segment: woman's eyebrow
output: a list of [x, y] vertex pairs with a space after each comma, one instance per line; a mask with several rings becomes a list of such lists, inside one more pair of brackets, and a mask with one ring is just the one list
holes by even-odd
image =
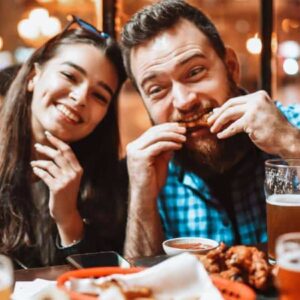
[[[62, 65], [67, 65], [71, 67], [72, 67], [78, 71], [82, 74], [86, 76], [87, 76], [87, 72], [81, 67], [79, 65], [72, 63], [74, 62], [67, 61], [65, 62], [63, 62]], [[102, 81], [98, 81], [97, 84], [98, 85], [105, 89], [113, 98], [114, 93], [112, 89], [109, 85]]]
[[74, 68], [84, 75], [87, 75], [87, 73], [83, 68], [78, 65], [68, 61], [64, 62], [63, 61], [62, 65], [67, 65]]

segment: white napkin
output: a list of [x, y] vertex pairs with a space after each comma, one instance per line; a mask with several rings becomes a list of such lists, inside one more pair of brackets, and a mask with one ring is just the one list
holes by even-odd
[[100, 278], [95, 281], [98, 283], [103, 283], [111, 279], [115, 279], [122, 283], [128, 287], [147, 287], [151, 290], [155, 299], [160, 300], [216, 300], [223, 299], [219, 291], [213, 284], [208, 274], [199, 260], [193, 255], [186, 253], [184, 253], [173, 257], [155, 266], [140, 272], [126, 275], [118, 274]]

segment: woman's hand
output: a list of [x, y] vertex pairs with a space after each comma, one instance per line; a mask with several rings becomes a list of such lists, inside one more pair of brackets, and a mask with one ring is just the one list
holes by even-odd
[[[77, 201], [83, 170], [70, 146], [57, 138], [48, 132], [46, 132], [46, 137], [53, 147], [39, 144], [35, 144], [36, 151], [49, 159], [41, 159], [31, 162], [34, 174], [43, 180], [48, 187], [50, 192], [49, 205], [49, 211], [51, 216], [55, 221], [60, 230], [64, 231], [64, 229], [70, 228], [71, 224], [78, 228], [81, 232], [83, 228], [82, 220], [77, 209]], [[72, 234], [73, 238], [70, 238], [71, 242], [79, 237], [83, 232]], [[80, 226], [76, 226], [77, 223]]]

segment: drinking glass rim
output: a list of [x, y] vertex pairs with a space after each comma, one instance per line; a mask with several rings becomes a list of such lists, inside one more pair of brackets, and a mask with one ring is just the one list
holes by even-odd
[[[280, 158], [277, 158], [273, 159], [269, 159], [265, 161], [265, 166], [274, 167], [288, 168], [293, 167], [300, 167], [300, 158], [290, 158], [284, 159]], [[294, 163], [297, 162], [296, 164]]]

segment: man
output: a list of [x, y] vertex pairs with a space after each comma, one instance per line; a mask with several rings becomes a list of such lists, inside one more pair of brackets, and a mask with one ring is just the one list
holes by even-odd
[[286, 118], [300, 127], [300, 116], [293, 108], [285, 109], [280, 105], [276, 106], [264, 90], [249, 95], [238, 86], [239, 76], [239, 67], [234, 50], [225, 47], [216, 29], [209, 19], [197, 9], [180, 0], [165, 0], [139, 11], [125, 26], [122, 35], [125, 62], [128, 73], [142, 97], [154, 125], [140, 137], [128, 145], [127, 153], [130, 182], [130, 199], [125, 252], [128, 256], [153, 255], [161, 252], [161, 242], [165, 239], [180, 236], [199, 236], [212, 238], [229, 244], [254, 244], [267, 241], [266, 230], [265, 198], [263, 189], [264, 171], [264, 161], [273, 155], [284, 157], [300, 157], [299, 137], [300, 133]]

